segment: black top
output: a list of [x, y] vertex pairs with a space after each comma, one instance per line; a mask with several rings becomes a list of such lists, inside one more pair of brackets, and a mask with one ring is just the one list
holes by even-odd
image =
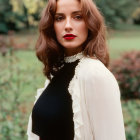
[[63, 67], [60, 70], [55, 77], [52, 78], [52, 80], [47, 87], [43, 92], [35, 104], [32, 111], [32, 132], [40, 136], [41, 140], [73, 140], [74, 138], [74, 125], [73, 118], [72, 101], [71, 96], [68, 91], [68, 87], [70, 82], [74, 75], [76, 65], [78, 64], [79, 60], [74, 61], [76, 62], [69, 63], [65, 63]]

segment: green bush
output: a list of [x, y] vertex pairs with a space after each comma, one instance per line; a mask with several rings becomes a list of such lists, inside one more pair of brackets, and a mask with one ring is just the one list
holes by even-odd
[[140, 7], [138, 8], [133, 12], [132, 16], [134, 23], [135, 24], [139, 24], [140, 26]]
[[12, 11], [12, 5], [10, 4], [10, 0], [0, 0], [0, 33], [7, 33], [9, 29], [10, 30], [17, 30], [16, 20], [17, 14]]
[[14, 56], [13, 55], [13, 49], [11, 48], [9, 48], [7, 52], [7, 55], [2, 58], [8, 58], [6, 62], [2, 64], [0, 76], [0, 100], [1, 104], [0, 109], [1, 110], [0, 117], [0, 139], [3, 140], [18, 140], [22, 138], [22, 140], [25, 140], [26, 138], [26, 128], [25, 130], [26, 124], [26, 119], [25, 121], [26, 116], [26, 112], [27, 112], [23, 105], [21, 103], [19, 99], [21, 95], [21, 85], [23, 81], [21, 81], [21, 70], [14, 64], [18, 62], [18, 59]]
[[[43, 76], [42, 71], [41, 65], [35, 56], [35, 52], [30, 50], [31, 51], [16, 49], [14, 47], [18, 45], [12, 42], [16, 39], [12, 36], [8, 36], [8, 39], [4, 38], [6, 36], [0, 36], [0, 140], [27, 140], [27, 135], [26, 135], [28, 119], [29, 119], [29, 114], [31, 113], [33, 105], [35, 98], [37, 88], [41, 87], [41, 85], [43, 85], [45, 80]], [[3, 48], [6, 48], [5, 53], [1, 47], [4, 46]]]
[[114, 60], [111, 64], [111, 70], [114, 74], [116, 78], [118, 81], [120, 88], [123, 100], [124, 99], [140, 99], [140, 51], [136, 51], [132, 50], [134, 51], [127, 52], [121, 56], [122, 57], [117, 60]]
[[126, 136], [126, 140], [140, 140], [140, 116], [139, 118], [140, 114], [140, 110], [139, 112], [140, 104], [140, 100], [138, 99], [136, 100], [130, 100], [126, 101], [122, 100], [121, 104], [122, 103], [123, 112], [124, 120], [125, 128]]

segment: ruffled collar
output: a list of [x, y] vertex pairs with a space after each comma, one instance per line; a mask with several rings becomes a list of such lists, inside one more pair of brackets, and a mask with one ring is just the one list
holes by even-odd
[[76, 54], [71, 56], [65, 56], [64, 59], [65, 64], [66, 63], [70, 63], [74, 62], [79, 59], [83, 58], [84, 54], [83, 56], [83, 52], [80, 52]]

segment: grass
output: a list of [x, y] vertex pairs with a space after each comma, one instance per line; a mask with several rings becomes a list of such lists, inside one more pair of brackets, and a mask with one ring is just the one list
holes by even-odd
[[[29, 101], [33, 101], [34, 99], [35, 94], [36, 96], [36, 89], [40, 87], [41, 88], [44, 84], [45, 78], [42, 72], [43, 65], [39, 62], [35, 55], [35, 52], [31, 51], [17, 51], [15, 54], [17, 58], [19, 61], [18, 66], [21, 71], [21, 74], [25, 72], [24, 77], [26, 77], [26, 81], [30, 81], [27, 83], [30, 83], [25, 85], [27, 86], [23, 88], [21, 95], [21, 99], [23, 99], [22, 95], [23, 97], [24, 95], [24, 99], [27, 98], [31, 100]], [[34, 80], [34, 81], [31, 80], [35, 79]], [[32, 83], [35, 82], [34, 84]], [[34, 85], [33, 87], [31, 86]], [[19, 64], [20, 62], [20, 66]]]
[[123, 52], [133, 50], [140, 50], [140, 26], [131, 26], [126, 24], [125, 26], [124, 24], [122, 28], [122, 25], [120, 25], [119, 30], [115, 31], [110, 31], [108, 37], [108, 42], [110, 53], [111, 59], [114, 59], [119, 57]]
[[108, 41], [110, 52], [111, 58], [114, 59], [119, 57], [123, 52], [133, 50], [140, 50], [140, 36], [130, 37], [123, 36], [121, 35], [122, 36], [117, 36], [112, 38]]

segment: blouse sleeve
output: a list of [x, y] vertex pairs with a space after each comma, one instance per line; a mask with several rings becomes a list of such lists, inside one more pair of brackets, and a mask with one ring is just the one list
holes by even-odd
[[92, 132], [95, 140], [126, 140], [125, 135], [124, 123], [120, 99], [120, 92], [118, 84], [115, 78], [111, 72], [105, 67], [104, 66], [100, 66], [95, 69], [91, 71], [85, 79], [85, 84], [84, 89], [85, 87], [85, 92], [86, 104], [89, 118]]
[[[30, 113], [28, 124], [27, 129], [28, 140], [39, 140], [39, 136], [33, 133], [32, 130], [32, 117], [31, 119], [32, 113]], [[34, 104], [35, 104], [39, 97], [48, 85], [49, 84], [49, 80], [47, 79], [46, 78], [45, 84], [43, 88], [37, 89], [37, 95], [36, 93]]]

